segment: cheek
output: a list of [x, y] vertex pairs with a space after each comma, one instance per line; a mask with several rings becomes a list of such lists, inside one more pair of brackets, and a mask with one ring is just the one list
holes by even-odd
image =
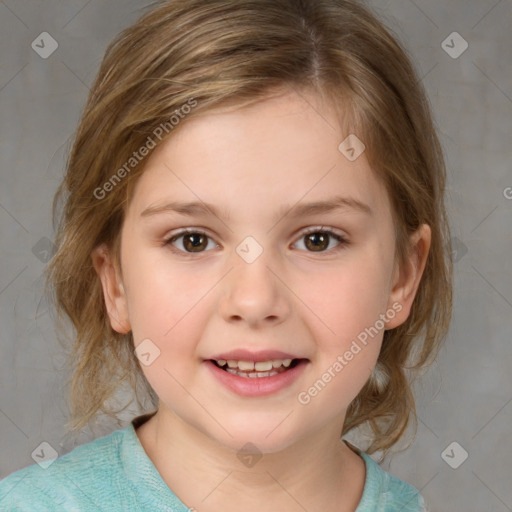
[[164, 402], [172, 400], [178, 408], [180, 403], [186, 404], [187, 395], [182, 386], [189, 386], [191, 377], [198, 361], [197, 346], [202, 337], [207, 316], [207, 299], [208, 291], [211, 286], [206, 279], [198, 279], [186, 272], [166, 271], [164, 266], [153, 265], [143, 265], [139, 259], [140, 265], [133, 269], [130, 278], [131, 287], [128, 296], [129, 311], [135, 345], [149, 339], [157, 357], [148, 365], [140, 365], [147, 380]]
[[170, 265], [170, 259], [165, 248], [155, 248], [150, 250], [140, 251], [134, 251], [126, 263], [126, 282], [130, 284], [127, 290], [129, 314], [135, 341], [147, 337], [153, 337], [165, 343], [170, 339], [176, 337], [177, 328], [188, 322], [189, 317], [197, 315], [197, 308], [201, 303], [201, 298], [206, 296], [211, 284], [201, 271], [193, 271], [186, 264], [176, 265]]
[[387, 283], [385, 275], [377, 265], [370, 265], [361, 260], [356, 264], [347, 266], [322, 278], [317, 276], [318, 287], [311, 288], [303, 287], [300, 292], [304, 302], [314, 314], [309, 313], [310, 322], [309, 327], [316, 341], [315, 360], [310, 379], [301, 390], [302, 394], [298, 396], [298, 402], [306, 407], [308, 415], [324, 419], [336, 416], [341, 409], [345, 410], [360, 391], [370, 376], [380, 353], [384, 327], [380, 316], [386, 313], [387, 297], [383, 292]]
[[376, 251], [361, 252], [355, 252], [338, 264], [333, 264], [321, 272], [312, 269], [307, 280], [303, 280], [297, 283], [296, 294], [313, 314], [322, 330], [323, 334], [320, 339], [332, 344], [336, 348], [342, 348], [366, 328], [370, 328], [379, 319], [379, 315], [385, 312], [389, 296], [389, 281], [388, 270], [382, 259], [377, 257]]
[[[354, 400], [369, 378], [377, 360], [381, 339], [375, 338], [369, 346], [365, 347], [359, 343], [357, 348], [351, 344], [346, 352], [341, 351], [320, 368], [312, 378], [297, 395], [297, 400], [300, 405], [303, 414], [310, 418], [315, 418], [319, 425], [338, 416], [341, 412], [345, 413], [350, 404]], [[347, 353], [351, 354], [349, 360]]]
[[329, 410], [334, 414], [342, 407], [346, 408], [357, 395], [368, 379], [376, 363], [380, 351], [384, 328], [380, 315], [385, 314], [388, 300], [388, 283], [387, 268], [377, 256], [377, 251], [355, 254], [336, 267], [332, 266], [326, 273], [315, 273], [311, 281], [303, 283], [297, 290], [297, 294], [307, 307], [310, 330], [317, 343], [316, 361], [312, 378], [304, 392], [304, 403], [310, 400], [312, 411], [318, 409], [317, 414], [321, 415], [322, 411]]

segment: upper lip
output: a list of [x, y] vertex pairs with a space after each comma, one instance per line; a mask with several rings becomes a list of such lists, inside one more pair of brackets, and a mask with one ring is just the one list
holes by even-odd
[[237, 349], [219, 354], [209, 358], [215, 360], [225, 360], [246, 361], [259, 362], [273, 360], [302, 359], [296, 355], [291, 354], [276, 350], [270, 350], [252, 351], [245, 349]]

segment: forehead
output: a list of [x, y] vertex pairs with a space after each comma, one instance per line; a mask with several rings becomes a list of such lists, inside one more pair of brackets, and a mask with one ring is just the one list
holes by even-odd
[[303, 202], [311, 202], [341, 195], [370, 204], [375, 212], [382, 215], [389, 212], [389, 202], [384, 188], [370, 167], [364, 152], [352, 162], [347, 156], [347, 144], [339, 145], [350, 135], [343, 131], [336, 109], [317, 95], [292, 91], [277, 95], [241, 108], [234, 106], [206, 113], [183, 123], [180, 129], [158, 147], [148, 160], [133, 195], [129, 210], [140, 213], [149, 206], [172, 200], [202, 201], [222, 206], [228, 215], [231, 210], [237, 215], [275, 215], [271, 208]]

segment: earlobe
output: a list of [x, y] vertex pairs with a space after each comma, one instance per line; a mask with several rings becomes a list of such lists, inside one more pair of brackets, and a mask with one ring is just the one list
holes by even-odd
[[107, 311], [112, 328], [117, 332], [123, 334], [130, 332], [131, 328], [129, 320], [126, 295], [120, 274], [114, 263], [113, 258], [109, 249], [104, 243], [94, 249], [91, 255], [94, 268], [101, 282], [103, 294]]
[[[393, 285], [389, 299], [388, 307], [393, 307], [393, 304], [400, 304], [400, 310], [394, 317], [385, 324], [387, 330], [397, 327], [406, 321], [410, 313], [425, 267], [431, 243], [431, 230], [429, 224], [422, 224], [410, 237], [410, 247], [408, 256], [402, 265], [395, 264]], [[394, 309], [399, 310], [396, 306]]]

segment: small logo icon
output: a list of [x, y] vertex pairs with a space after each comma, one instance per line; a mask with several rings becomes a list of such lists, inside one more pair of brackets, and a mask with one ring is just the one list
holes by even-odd
[[160, 350], [156, 344], [149, 339], [145, 339], [136, 347], [135, 352], [137, 357], [141, 363], [145, 366], [150, 366], [160, 355]]
[[46, 237], [42, 237], [32, 248], [32, 252], [42, 263], [46, 263], [52, 258], [56, 251], [56, 248], [52, 241]]
[[467, 41], [457, 32], [452, 32], [441, 44], [441, 46], [446, 53], [453, 59], [457, 59], [467, 50], [469, 45]]
[[468, 252], [468, 248], [460, 239], [456, 237], [452, 237], [450, 242], [451, 244], [451, 253], [452, 260], [455, 264], [462, 259]]
[[461, 466], [468, 457], [468, 453], [460, 444], [455, 441], [449, 444], [441, 454], [442, 459], [451, 467], [454, 469], [456, 469]]
[[511, 200], [512, 200], [512, 187], [507, 187], [503, 190], [503, 194], [506, 199]]
[[350, 134], [339, 144], [338, 149], [349, 161], [353, 162], [364, 152], [366, 148], [363, 142], [354, 134]]
[[32, 49], [38, 54], [41, 58], [46, 59], [50, 57], [58, 47], [57, 41], [47, 32], [43, 32], [37, 36], [31, 44]]
[[48, 442], [44, 441], [38, 445], [38, 446], [31, 454], [32, 459], [38, 464], [41, 468], [46, 469], [58, 458], [58, 453]]
[[248, 236], [237, 246], [236, 251], [241, 258], [249, 264], [255, 261], [263, 252], [263, 248], [252, 236]]
[[249, 468], [251, 468], [262, 458], [262, 454], [260, 450], [252, 443], [248, 442], [238, 451], [237, 456], [242, 463]]

